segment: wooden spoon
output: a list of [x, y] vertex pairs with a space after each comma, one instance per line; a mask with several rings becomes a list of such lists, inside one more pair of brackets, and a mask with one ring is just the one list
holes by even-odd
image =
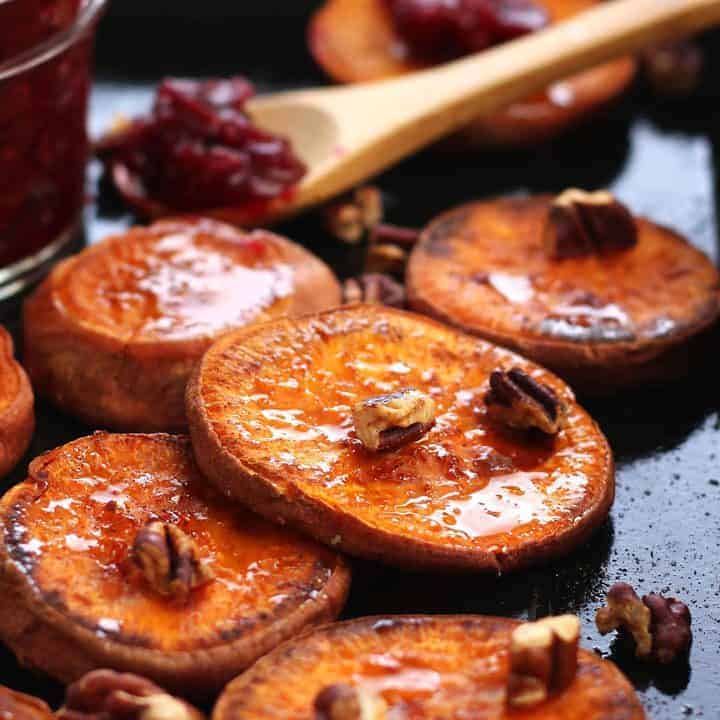
[[[270, 219], [278, 219], [324, 201], [355, 186], [430, 143], [462, 127], [476, 117], [488, 115], [563, 78], [609, 60], [659, 43], [686, 36], [720, 22], [720, 0], [612, 0], [549, 28], [464, 59], [402, 77], [372, 83], [286, 92], [256, 98], [249, 107], [257, 124], [290, 138], [298, 154], [310, 169], [288, 202], [276, 204]], [[588, 147], [589, 160], [594, 151]]]

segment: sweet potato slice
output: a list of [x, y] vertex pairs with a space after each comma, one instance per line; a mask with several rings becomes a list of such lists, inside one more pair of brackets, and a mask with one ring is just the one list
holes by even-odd
[[34, 402], [32, 390], [26, 373], [14, 358], [12, 338], [4, 327], [0, 326], [0, 479], [8, 474], [17, 463], [28, 448], [34, 431]]
[[[347, 83], [371, 81], [422, 69], [422, 65], [410, 57], [409, 52], [395, 30], [391, 16], [382, 0], [326, 0], [325, 5], [318, 10], [311, 21], [308, 33], [309, 47], [316, 60], [333, 79]], [[457, 136], [461, 143], [476, 146], [510, 146], [531, 144], [556, 135], [610, 102], [627, 88], [635, 75], [635, 60], [624, 58], [600, 66], [553, 85], [545, 92], [516, 103], [486, 119], [477, 120]], [[555, 22], [584, 11], [599, 0], [542, 0]]]
[[[612, 502], [614, 487], [613, 461], [607, 442], [591, 418], [575, 402], [569, 389], [550, 373], [509, 352], [416, 315], [377, 306], [358, 305], [293, 320], [281, 320], [226, 336], [207, 352], [188, 388], [188, 415], [195, 454], [207, 477], [227, 494], [269, 518], [281, 518], [332, 546], [350, 553], [408, 567], [449, 569], [498, 570], [520, 567], [570, 551], [604, 520]], [[568, 406], [568, 426], [553, 439], [506, 431], [488, 418], [484, 400], [490, 373], [499, 367], [519, 367], [553, 388]], [[356, 402], [405, 388], [414, 388], [431, 396], [436, 408], [435, 424], [421, 439], [387, 452], [366, 450], [353, 427], [352, 408]]]
[[719, 317], [720, 310], [719, 275], [709, 259], [674, 232], [642, 218], [637, 219], [638, 241], [634, 247], [616, 252], [555, 260], [543, 248], [542, 233], [551, 197], [536, 197], [492, 199], [454, 209], [436, 219], [426, 228], [409, 261], [407, 273], [408, 296], [413, 308], [517, 351], [553, 369], [586, 392], [597, 392], [670, 374], [676, 367], [676, 350]]
[[185, 427], [184, 390], [190, 370], [212, 341], [228, 330], [282, 315], [293, 315], [327, 308], [339, 304], [340, 286], [330, 269], [306, 250], [277, 235], [261, 231], [246, 233], [208, 219], [162, 221], [109, 238], [58, 265], [25, 305], [25, 343], [28, 370], [37, 390], [67, 411], [96, 427], [137, 430], [167, 430]]
[[462, 718], [544, 720], [643, 720], [645, 714], [633, 688], [614, 665], [585, 650], [579, 650], [577, 675], [568, 689], [531, 708], [510, 710], [505, 702], [509, 671], [508, 649], [511, 632], [519, 623], [508, 619], [470, 615], [441, 617], [405, 616], [363, 618], [322, 628], [277, 648], [227, 687], [213, 711], [213, 720], [255, 720], [261, 717], [281, 717], [285, 720], [307, 720], [313, 717], [314, 698], [326, 687], [343, 683], [380, 697], [387, 704], [387, 718]]
[[[203, 695], [215, 692], [262, 654], [305, 627], [334, 618], [341, 608], [349, 583], [349, 570], [338, 555], [233, 507], [209, 489], [194, 465], [187, 437], [162, 435], [128, 435], [97, 433], [42, 455], [30, 465], [29, 478], [9, 491], [0, 502], [3, 531], [0, 547], [0, 637], [23, 662], [67, 683], [93, 669], [103, 667], [140, 674], [179, 694]], [[134, 564], [131, 553], [138, 533], [150, 521], [172, 524], [193, 540], [199, 561], [206, 563], [212, 578], [180, 600], [160, 594]]]

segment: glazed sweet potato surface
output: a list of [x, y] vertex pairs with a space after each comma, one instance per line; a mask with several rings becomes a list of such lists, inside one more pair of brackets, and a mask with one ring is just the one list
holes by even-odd
[[388, 716], [412, 720], [427, 718], [466, 718], [493, 720], [514, 718], [526, 720], [642, 720], [645, 715], [632, 687], [615, 666], [584, 650], [580, 650], [577, 676], [568, 689], [540, 705], [522, 710], [508, 710], [506, 706], [506, 687], [509, 670], [508, 654], [509, 636], [516, 623], [511, 619], [469, 616], [364, 618], [322, 628], [277, 649], [228, 686], [215, 708], [212, 720], [254, 720], [261, 719], [305, 720], [313, 718], [313, 699], [326, 686], [338, 683], [348, 683], [381, 696], [388, 705]]
[[[5, 561], [4, 586], [13, 588], [40, 618], [47, 612], [57, 613], [53, 628], [72, 636], [76, 628], [83, 628], [101, 640], [147, 651], [174, 653], [205, 651], [256, 635], [272, 634], [275, 625], [288, 621], [299, 609], [316, 607], [318, 619], [328, 619], [339, 610], [347, 585], [347, 570], [335, 554], [229, 505], [210, 490], [193, 463], [187, 438], [161, 435], [116, 435], [100, 433], [71, 443], [37, 458], [30, 466], [30, 477], [7, 494], [0, 505], [4, 522], [2, 553]], [[187, 602], [178, 603], [155, 592], [129, 566], [130, 549], [139, 529], [152, 519], [175, 524], [194, 540], [216, 579], [192, 592]], [[23, 653], [22, 638], [14, 638]]]
[[581, 364], [607, 367], [649, 359], [712, 323], [720, 311], [719, 276], [709, 259], [673, 231], [641, 218], [637, 219], [639, 238], [636, 247], [618, 252], [557, 260], [550, 257], [543, 246], [542, 233], [551, 198], [547, 196], [495, 199], [464, 206], [443, 214], [427, 227], [408, 264], [407, 281], [410, 304], [416, 309], [521, 352], [554, 368]]
[[34, 429], [33, 393], [26, 373], [15, 359], [12, 338], [4, 327], [0, 326], [0, 477], [4, 476], [18, 461], [29, 445]]
[[[375, 306], [356, 306], [289, 321], [280, 321], [224, 337], [206, 354], [188, 390], [188, 411], [195, 452], [202, 469], [222, 490], [270, 517], [281, 516], [333, 546], [358, 554], [404, 565], [498, 569], [526, 564], [569, 549], [605, 518], [613, 496], [613, 463], [605, 438], [562, 381], [518, 356], [418, 316]], [[552, 386], [570, 406], [569, 425], [554, 440], [509, 433], [488, 420], [483, 400], [489, 374], [498, 367], [523, 367], [537, 379]], [[365, 449], [354, 432], [350, 410], [357, 401], [412, 386], [432, 396], [437, 406], [436, 425], [422, 439], [391, 452], [375, 452]]]
[[[308, 34], [310, 49], [317, 61], [332, 78], [347, 83], [369, 81], [398, 75], [423, 68], [422, 64], [413, 59], [396, 31], [389, 11], [382, 0], [328, 0], [314, 16]], [[634, 78], [635, 61], [625, 58], [603, 65], [553, 85], [547, 91], [512, 105], [490, 117], [475, 122], [459, 136], [472, 144], [490, 144], [509, 145], [535, 142], [555, 134], [621, 93]], [[598, 0], [544, 0], [543, 4], [548, 10], [553, 21], [559, 21], [592, 7]]]
[[340, 287], [331, 270], [302, 247], [269, 232], [246, 233], [208, 219], [177, 219], [133, 229], [90, 248], [58, 265], [24, 305], [24, 327], [27, 368], [37, 390], [68, 412], [97, 427], [146, 431], [183, 429], [185, 423], [183, 394], [191, 368], [215, 338], [228, 330], [286, 314], [297, 314], [332, 307], [340, 302]]

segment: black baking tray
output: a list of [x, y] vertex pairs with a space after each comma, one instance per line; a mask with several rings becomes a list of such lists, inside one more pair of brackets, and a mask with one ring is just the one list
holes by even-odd
[[[616, 662], [637, 687], [650, 717], [656, 720], [683, 718], [720, 719], [720, 411], [717, 360], [711, 358], [707, 368], [676, 383], [620, 393], [601, 401], [582, 399], [608, 436], [617, 460], [617, 498], [611, 516], [591, 540], [566, 559], [529, 572], [497, 577], [470, 575], [437, 578], [358, 561], [345, 617], [398, 612], [487, 613], [530, 619], [551, 613], [576, 612], [583, 620], [584, 644]], [[613, 189], [636, 209], [680, 230], [717, 262], [718, 257], [717, 178], [720, 142], [719, 35], [703, 37], [706, 65], [702, 90], [689, 101], [661, 103], [639, 84], [622, 103], [559, 140], [524, 152], [455, 155], [429, 150], [403, 163], [377, 179], [386, 199], [390, 221], [419, 227], [439, 212], [467, 200], [503, 193], [558, 191], [568, 186]], [[131, 113], [147, 106], [155, 82], [164, 75], [248, 74], [264, 91], [324, 82], [305, 49], [304, 30], [313, 3], [293, 1], [191, 3], [128, 1], [114, 5], [100, 27], [91, 127], [98, 132], [116, 112]], [[661, 669], [637, 663], [626, 645], [597, 633], [592, 619], [610, 583], [625, 579], [641, 590], [673, 594], [686, 601], [693, 613], [694, 642], [689, 660]], [[99, 167], [90, 165], [86, 239], [90, 243], [135, 221], [100, 179]], [[358, 270], [361, 254], [329, 239], [312, 216], [282, 226], [283, 232], [322, 255], [344, 276]], [[5, 487], [22, 478], [28, 458], [92, 430], [40, 402], [38, 406], [38, 429], [29, 454]], [[3, 684], [40, 694], [56, 705], [63, 695], [59, 685], [19, 668], [11, 654], [0, 649]], [[19, 303], [0, 305], [0, 319], [18, 333]]]

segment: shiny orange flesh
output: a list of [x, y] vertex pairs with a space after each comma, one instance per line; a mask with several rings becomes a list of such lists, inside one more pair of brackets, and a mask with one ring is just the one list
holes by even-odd
[[388, 716], [414, 720], [429, 718], [481, 718], [485, 720], [642, 720], [645, 715], [632, 687], [615, 666], [590, 652], [581, 649], [577, 677], [566, 690], [535, 707], [522, 710], [509, 710], [506, 705], [506, 687], [509, 673], [508, 650], [510, 633], [517, 623], [511, 619], [469, 616], [364, 618], [323, 628], [273, 651], [226, 688], [213, 713], [213, 720], [255, 720], [261, 717], [281, 717], [287, 720], [306, 720], [311, 717], [314, 698], [327, 685], [346, 683], [381, 696], [388, 705]]
[[553, 367], [561, 357], [552, 353], [583, 356], [599, 365], [611, 365], [613, 353], [621, 363], [629, 361], [628, 354], [678, 342], [710, 323], [720, 313], [719, 276], [709, 259], [674, 232], [641, 218], [637, 220], [640, 239], [635, 247], [617, 252], [558, 260], [550, 257], [543, 245], [542, 233], [551, 199], [548, 195], [531, 197], [495, 199], [463, 206], [444, 214], [428, 226], [412, 254], [407, 271], [408, 290], [412, 306], [489, 339], [507, 345]]
[[108, 335], [124, 342], [165, 341], [214, 336], [231, 328], [285, 314], [291, 309], [296, 286], [297, 252], [290, 252], [287, 242], [267, 232], [245, 233], [220, 223], [202, 219], [158, 222], [147, 228], [136, 228], [90, 249], [73, 259], [71, 271], [60, 273], [54, 285], [55, 304], [88, 330]]
[[[316, 60], [332, 78], [345, 83], [372, 81], [421, 69], [422, 65], [410, 57], [408, 50], [395, 30], [390, 13], [382, 0], [328, 0], [314, 16], [308, 34], [310, 49]], [[547, 91], [512, 105], [489, 118], [474, 122], [460, 137], [472, 144], [486, 144], [508, 145], [532, 143], [555, 134], [593, 110], [608, 102], [623, 91], [634, 77], [635, 65], [634, 60], [626, 58], [603, 65], [552, 85]], [[542, 0], [553, 21], [559, 21], [592, 7], [599, 0]]]
[[[4, 549], [39, 602], [61, 613], [68, 623], [85, 628], [101, 638], [140, 648], [171, 652], [209, 649], [271, 626], [318, 596], [340, 566], [336, 555], [232, 506], [209, 490], [193, 463], [187, 438], [161, 435], [116, 435], [100, 433], [70, 443], [38, 458], [31, 465], [29, 478], [6, 495], [0, 508], [4, 522]], [[173, 602], [153, 592], [131, 568], [128, 558], [133, 539], [141, 526], [154, 519], [176, 524], [194, 539], [216, 578], [192, 593], [187, 604]]]
[[0, 415], [16, 400], [23, 383], [23, 372], [14, 357], [13, 350], [13, 344], [10, 335], [4, 327], [0, 326]]
[[[587, 525], [597, 525], [608, 509], [613, 493], [612, 459], [606, 441], [593, 421], [574, 401], [568, 388], [550, 373], [506, 351], [414, 315], [370, 306], [360, 306], [309, 316], [293, 323], [277, 322], [224, 338], [205, 355], [191, 394], [190, 424], [200, 465], [227, 492], [264, 512], [245, 479], [249, 476], [281, 498], [272, 508], [321, 539], [352, 552], [415, 565], [425, 565], [433, 551], [444, 557], [448, 566], [495, 567], [527, 563], [543, 547], [574, 535]], [[523, 367], [540, 381], [552, 385], [570, 406], [568, 427], [552, 440], [506, 431], [488, 420], [483, 399], [490, 373], [497, 368]], [[391, 452], [372, 452], [363, 447], [352, 426], [351, 408], [357, 401], [407, 387], [414, 387], [432, 396], [438, 407], [435, 426], [422, 439]], [[243, 477], [231, 476], [214, 463], [214, 452], [230, 453]], [[365, 538], [378, 538], [375, 553], [358, 538], [358, 523]], [[203, 437], [216, 449], [205, 453]], [[308, 511], [298, 516], [298, 504]]]

